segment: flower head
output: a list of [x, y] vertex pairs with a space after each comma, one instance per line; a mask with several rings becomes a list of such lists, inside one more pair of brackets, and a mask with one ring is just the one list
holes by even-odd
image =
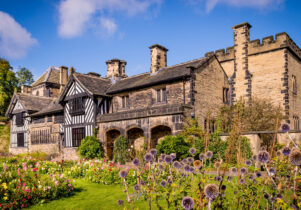
[[208, 199], [213, 200], [217, 197], [219, 193], [218, 186], [214, 184], [209, 184], [205, 186], [204, 192]]
[[226, 185], [222, 185], [221, 188], [221, 190], [226, 190]]
[[286, 132], [290, 131], [290, 126], [289, 125], [285, 123], [286, 124], [282, 124], [281, 127], [282, 132]]
[[269, 161], [269, 153], [266, 151], [260, 151], [257, 156], [258, 161], [262, 163], [265, 163]]
[[290, 155], [291, 151], [292, 150], [288, 147], [284, 147], [282, 151], [283, 155], [288, 156]]
[[186, 172], [190, 172], [190, 166], [189, 165], [185, 165], [184, 168], [185, 173]]
[[171, 153], [170, 155], [173, 160], [176, 159], [176, 153]]
[[199, 160], [195, 160], [193, 164], [195, 168], [200, 169], [202, 166], [202, 162]]
[[172, 184], [173, 181], [171, 177], [168, 177], [167, 182], [170, 184]]
[[140, 162], [138, 158], [134, 158], [132, 162], [133, 165], [138, 166], [139, 166]]
[[216, 178], [215, 176], [216, 181], [221, 182], [222, 181], [222, 177], [221, 176], [217, 176]]
[[133, 188], [135, 191], [139, 191], [140, 190], [140, 186], [137, 184], [136, 185], [135, 184]]
[[228, 176], [227, 179], [227, 181], [232, 181], [233, 177], [232, 176]]
[[240, 184], [244, 184], [245, 183], [245, 179], [240, 179]]
[[243, 167], [244, 168], [240, 168], [240, 172], [243, 176], [246, 172], [247, 174], [247, 169]]
[[221, 163], [217, 161], [217, 162], [214, 163], [214, 167], [218, 169], [219, 168], [220, 168]]
[[268, 169], [268, 170], [271, 175], [275, 175], [276, 173], [276, 172], [275, 168], [272, 167]]
[[176, 161], [173, 162], [173, 167], [179, 169], [183, 168], [182, 167], [182, 164], [180, 162]]
[[142, 180], [141, 179], [140, 183], [143, 187], [145, 184], [146, 183]]
[[188, 163], [187, 159], [183, 159], [182, 162], [183, 164], [187, 164]]
[[233, 167], [230, 168], [231, 173], [235, 173], [233, 174], [237, 173], [237, 168]]
[[263, 174], [259, 171], [256, 171], [255, 174], [257, 178], [261, 177], [262, 175]]
[[264, 198], [268, 200], [269, 198], [269, 194], [265, 193], [264, 196]]
[[166, 155], [165, 158], [165, 162], [169, 164], [171, 163], [173, 159], [172, 158], [170, 155]]
[[153, 148], [153, 149], [150, 150], [150, 154], [154, 156], [157, 154], [157, 150]]
[[120, 171], [119, 175], [121, 178], [125, 178], [128, 174], [129, 173], [125, 170], [121, 170], [123, 171]]
[[208, 159], [211, 159], [213, 155], [214, 154], [210, 151], [207, 151], [206, 156]]
[[123, 200], [118, 200], [117, 203], [119, 206], [123, 206], [124, 204]]
[[289, 159], [291, 163], [292, 164], [298, 166], [300, 166], [301, 164], [301, 151], [298, 149], [296, 149], [292, 151], [289, 157]]
[[202, 160], [204, 160], [206, 156], [204, 155], [206, 154], [200, 153], [199, 155], [199, 159]]
[[188, 196], [186, 198], [185, 196], [182, 200], [182, 207], [187, 210], [189, 210], [193, 208], [194, 204], [194, 202], [192, 198]]
[[160, 155], [160, 159], [161, 157], [164, 161], [166, 155], [162, 153]]
[[189, 163], [193, 163], [194, 159], [193, 157], [188, 157], [187, 160]]
[[254, 175], [252, 173], [249, 177], [249, 180], [253, 181], [254, 179]]
[[252, 165], [252, 161], [250, 160], [246, 160], [245, 163], [246, 166], [251, 166]]
[[144, 157], [145, 161], [147, 162], [151, 162], [153, 160], [153, 156], [151, 154], [147, 153]]
[[162, 180], [160, 184], [162, 187], [166, 187], [167, 183], [165, 180]]
[[189, 153], [192, 155], [194, 155], [196, 153], [196, 149], [192, 147], [192, 148], [189, 149]]
[[257, 161], [257, 155], [253, 155], [252, 158], [253, 161]]
[[161, 164], [159, 164], [158, 167], [160, 171], [164, 171], [165, 170], [165, 166]]

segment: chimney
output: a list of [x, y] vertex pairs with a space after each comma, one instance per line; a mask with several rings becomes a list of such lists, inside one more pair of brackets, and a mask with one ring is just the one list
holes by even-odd
[[234, 32], [234, 73], [231, 78], [233, 82], [232, 89], [232, 94], [231, 103], [235, 100], [239, 100], [241, 98], [249, 102], [251, 102], [251, 79], [252, 75], [250, 73], [248, 69], [248, 46], [250, 39], [249, 30], [252, 26], [248, 23], [242, 23], [240, 24], [232, 27], [232, 28]]
[[151, 51], [151, 65], [150, 70], [151, 68], [151, 73], [155, 73], [156, 72], [160, 69], [167, 66], [167, 53], [168, 49], [160, 45], [156, 44], [153, 45], [149, 47]]
[[26, 85], [22, 85], [21, 88], [21, 93], [24, 93], [31, 94], [32, 90], [31, 86]]
[[69, 78], [74, 72], [75, 74], [75, 68], [74, 67], [70, 67], [69, 70]]
[[107, 66], [107, 73], [106, 77], [108, 78], [112, 78], [117, 79], [121, 77], [127, 77], [125, 73], [125, 67], [127, 63], [125, 62], [127, 61], [116, 59], [111, 59], [113, 60], [109, 60], [106, 62]]
[[60, 91], [62, 91], [67, 83], [68, 79], [68, 68], [65, 66], [61, 66], [59, 67], [60, 75]]

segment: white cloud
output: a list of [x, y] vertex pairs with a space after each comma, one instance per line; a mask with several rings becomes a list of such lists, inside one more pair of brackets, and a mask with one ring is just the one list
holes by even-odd
[[236, 7], [247, 7], [259, 9], [274, 8], [272, 7], [278, 6], [286, 0], [188, 0], [190, 4], [191, 3], [193, 4], [200, 3], [204, 3], [206, 8], [206, 11], [209, 12], [214, 9], [216, 5], [221, 4], [223, 4]]
[[116, 32], [117, 28], [117, 26], [114, 20], [109, 18], [101, 17], [100, 20], [100, 25], [102, 34], [106, 37], [107, 36], [111, 36]]
[[19, 58], [25, 56], [27, 51], [29, 48], [37, 43], [37, 40], [33, 38], [32, 37], [30, 33], [18, 23], [8, 14], [4, 12], [0, 11], [0, 57]]
[[117, 25], [112, 19], [104, 18], [102, 15], [108, 13], [112, 15], [117, 12], [118, 13], [124, 13], [129, 16], [133, 16], [146, 11], [153, 6], [161, 4], [162, 0], [62, 0], [59, 4], [59, 24], [58, 31], [60, 36], [67, 38], [75, 37], [80, 35], [89, 28], [97, 27], [96, 26], [95, 22], [98, 22], [97, 19], [100, 18], [100, 26], [108, 31], [105, 32], [112, 35], [116, 32]]

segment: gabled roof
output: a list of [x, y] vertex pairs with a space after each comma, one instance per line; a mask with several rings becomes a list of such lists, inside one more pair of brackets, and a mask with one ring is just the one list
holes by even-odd
[[55, 98], [46, 97], [36, 96], [24, 93], [15, 93], [13, 96], [7, 111], [6, 114], [6, 116], [10, 115], [12, 112], [14, 107], [18, 100], [21, 103], [26, 110], [27, 111], [36, 112], [41, 110], [49, 105]]
[[190, 69], [188, 68], [191, 67], [198, 68], [199, 67], [208, 61], [211, 57], [206, 57], [198, 59], [187, 62], [172, 66], [163, 68], [161, 69], [157, 72], [152, 74], [150, 73], [146, 73], [126, 78], [122, 79], [118, 81], [110, 87], [106, 93], [109, 94], [114, 94], [119, 92], [126, 91], [139, 88], [147, 87], [162, 83], [169, 82], [177, 80], [182, 79], [185, 77], [189, 77], [191, 73]]
[[30, 115], [32, 117], [39, 116], [43, 115], [56, 113], [63, 112], [63, 106], [58, 103], [56, 102], [58, 101], [51, 101], [49, 105], [42, 109], [42, 110]]
[[31, 85], [32, 87], [37, 86], [43, 83], [47, 83], [60, 84], [60, 73], [58, 68], [53, 66], [52, 66], [50, 67], [49, 67], [39, 79], [38, 79]]

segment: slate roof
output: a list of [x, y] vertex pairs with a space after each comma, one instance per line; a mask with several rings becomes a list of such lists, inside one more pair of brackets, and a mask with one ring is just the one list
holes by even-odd
[[192, 67], [197, 68], [199, 67], [208, 61], [211, 57], [206, 57], [198, 59], [172, 66], [163, 68], [161, 69], [157, 72], [153, 74], [149, 73], [146, 73], [126, 78], [122, 79], [118, 81], [109, 88], [106, 93], [109, 94], [114, 94], [119, 92], [126, 91], [139, 88], [148, 87], [154, 85], [173, 81], [184, 78], [185, 77], [189, 77], [190, 75], [190, 69], [187, 67]]
[[54, 99], [54, 98], [47, 97], [35, 96], [23, 93], [18, 93], [17, 96], [20, 101], [25, 107], [26, 110], [33, 111], [38, 111], [49, 105]]
[[30, 115], [33, 117], [38, 116], [39, 116], [47, 114], [51, 114], [56, 113], [63, 112], [63, 106], [59, 104], [55, 101], [51, 101], [53, 102], [49, 102], [51, 103], [49, 104], [44, 108], [40, 111]]
[[53, 66], [52, 66], [46, 70], [44, 74], [31, 85], [32, 87], [37, 86], [41, 84], [46, 82], [49, 83], [59, 84], [60, 80], [60, 73], [58, 68]]

